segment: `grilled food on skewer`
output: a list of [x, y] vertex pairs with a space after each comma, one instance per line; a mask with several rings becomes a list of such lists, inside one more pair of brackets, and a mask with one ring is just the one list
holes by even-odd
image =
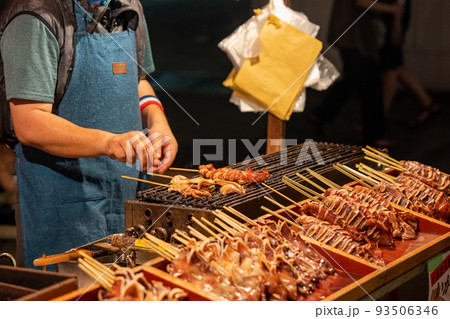
[[261, 172], [256, 172], [249, 168], [248, 168], [243, 171], [235, 169], [229, 168], [220, 168], [218, 169], [214, 168], [213, 164], [209, 164], [207, 165], [200, 165], [199, 170], [200, 174], [209, 179], [217, 179], [231, 181], [236, 182], [240, 184], [246, 184], [258, 182], [262, 182], [268, 179], [270, 174], [267, 170], [261, 168]]
[[353, 189], [349, 190], [342, 189], [338, 190], [334, 189], [328, 189], [325, 193], [326, 196], [334, 195], [341, 197], [345, 200], [359, 204], [359, 208], [364, 212], [364, 215], [369, 216], [376, 219], [389, 230], [394, 238], [398, 239], [409, 240], [417, 238], [416, 230], [418, 230], [417, 219], [412, 214], [406, 213], [400, 213], [392, 207], [388, 201], [376, 192], [366, 189], [370, 192], [365, 192], [366, 187], [358, 186]]
[[379, 192], [389, 200], [397, 204], [424, 214], [426, 215], [448, 223], [450, 214], [450, 204], [448, 196], [443, 192], [433, 188], [410, 176], [400, 175], [393, 183], [384, 181], [374, 187], [375, 191]]
[[211, 193], [210, 190], [214, 188], [216, 185], [221, 186], [220, 191], [222, 195], [227, 195], [233, 193], [241, 194], [245, 194], [245, 190], [242, 186], [235, 182], [216, 179], [207, 179], [200, 177], [190, 179], [185, 176], [181, 175], [176, 175], [171, 179], [170, 184], [168, 191], [175, 191], [181, 193], [184, 197], [189, 196], [199, 199], [203, 196], [211, 197]]
[[402, 166], [406, 169], [402, 174], [414, 177], [418, 179], [431, 187], [444, 192], [446, 195], [450, 195], [450, 176], [441, 172], [437, 169], [423, 164], [415, 161], [401, 161]]
[[248, 230], [237, 232], [229, 239], [223, 238], [218, 240], [211, 238], [200, 243], [190, 240], [187, 246], [180, 251], [168, 268], [168, 272], [205, 290], [211, 291], [225, 300], [301, 300], [305, 298], [320, 286], [320, 282], [329, 276], [335, 274], [333, 267], [320, 255], [314, 251], [302, 240], [298, 234], [291, 231], [285, 222], [266, 221], [265, 225], [254, 226]]
[[101, 301], [174, 301], [185, 300], [187, 296], [186, 292], [179, 288], [172, 289], [163, 285], [161, 282], [155, 281], [148, 282], [142, 272], [137, 274], [135, 274], [130, 268], [123, 268], [116, 271], [111, 291], [107, 291], [101, 288], [98, 293], [98, 300]]
[[302, 213], [313, 216], [330, 223], [334, 225], [338, 225], [350, 233], [354, 240], [363, 242], [365, 237], [382, 246], [395, 246], [392, 239], [393, 237], [390, 229], [375, 218], [365, 216], [357, 204], [345, 201], [344, 199], [338, 196], [327, 196], [323, 203], [312, 202], [304, 204], [301, 209]]
[[365, 260], [380, 266], [384, 266], [385, 264], [382, 255], [382, 251], [369, 241], [367, 240], [356, 242], [350, 234], [338, 225], [332, 225], [325, 221], [319, 219], [312, 216], [302, 215], [295, 220], [301, 226], [301, 230], [308, 236], [318, 241], [350, 254], [352, 254]]

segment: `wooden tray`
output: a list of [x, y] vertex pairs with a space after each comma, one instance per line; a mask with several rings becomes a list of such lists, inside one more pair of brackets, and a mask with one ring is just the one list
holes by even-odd
[[16, 300], [29, 301], [27, 300], [45, 301], [50, 300], [67, 293], [75, 290], [78, 288], [76, 276], [72, 275], [24, 268], [16, 268], [8, 266], [0, 266], [0, 300]]
[[[424, 215], [396, 205], [396, 209], [410, 212], [418, 218], [420, 231], [417, 239], [408, 241], [395, 241], [396, 249], [381, 248], [386, 264], [385, 268], [375, 265], [355, 256], [309, 238], [303, 238], [308, 242], [336, 268], [339, 273], [339, 277], [331, 277], [323, 283], [323, 287], [311, 295], [305, 300], [357, 300], [434, 256], [450, 247], [450, 225]], [[144, 265], [140, 270], [145, 272], [147, 279], [162, 281], [166, 285], [170, 287], [178, 287], [190, 292], [188, 300], [220, 300], [218, 296], [205, 292], [194, 286], [167, 273], [166, 268], [168, 262], [162, 258], [157, 258]], [[75, 292], [57, 300], [76, 300], [84, 293], [80, 300], [97, 300], [98, 285]], [[279, 219], [270, 214], [259, 218]], [[287, 217], [287, 215], [283, 209], [279, 209], [277, 213]], [[298, 207], [292, 204], [289, 208], [298, 213]], [[354, 182], [347, 185], [352, 187], [358, 183]], [[299, 202], [300, 205], [310, 200]]]
[[[356, 281], [363, 279], [364, 277], [377, 271], [381, 267], [374, 265], [352, 255], [339, 251], [332, 247], [318, 243], [310, 242], [313, 247], [333, 265], [338, 273], [338, 276], [329, 276], [326, 281], [322, 281], [320, 287], [312, 294], [307, 297], [304, 301], [310, 301], [321, 300], [326, 298], [353, 284]], [[145, 265], [149, 266], [158, 271], [157, 275], [165, 278], [167, 281], [172, 281], [174, 284], [180, 282], [187, 283], [175, 277], [166, 272], [168, 261], [160, 257], [146, 263]], [[213, 300], [220, 299], [217, 295]]]
[[[447, 250], [450, 246], [450, 225], [419, 213], [413, 212], [402, 207], [399, 207], [395, 209], [412, 212], [419, 219], [419, 229], [418, 238], [414, 240], [402, 241], [395, 240], [396, 249], [385, 248], [381, 247], [386, 264], [386, 267], [381, 267], [373, 266], [376, 270], [355, 281], [355, 282], [325, 298], [325, 300], [357, 300], [379, 287], [385, 284], [429, 259], [440, 252]], [[370, 264], [355, 256], [346, 253], [324, 244], [319, 244], [328, 251], [338, 255], [346, 256], [352, 259], [361, 261], [361, 266], [370, 266]], [[295, 212], [298, 212], [298, 206], [292, 205], [287, 207]], [[277, 218], [269, 214], [262, 217], [277, 220]], [[277, 213], [284, 216], [287, 216], [284, 210], [280, 209]], [[328, 256], [317, 249], [324, 257]], [[348, 264], [340, 263], [346, 267], [350, 267]], [[301, 205], [309, 200], [298, 203]], [[351, 271], [354, 269], [350, 268], [347, 270]], [[316, 244], [312, 243], [313, 247]]]
[[[132, 269], [136, 273], [143, 272], [148, 281], [154, 280], [162, 282], [166, 286], [172, 288], [181, 288], [188, 294], [187, 301], [201, 301], [218, 300], [217, 296], [201, 290], [194, 286], [184, 281], [169, 275], [167, 273], [160, 270], [149, 265], [139, 266]], [[101, 287], [99, 284], [94, 284], [59, 297], [52, 300], [55, 301], [98, 301], [98, 292]]]

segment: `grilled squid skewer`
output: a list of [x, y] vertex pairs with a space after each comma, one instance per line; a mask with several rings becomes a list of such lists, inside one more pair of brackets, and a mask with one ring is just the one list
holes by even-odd
[[349, 233], [339, 226], [330, 224], [326, 222], [311, 216], [302, 215], [298, 217], [296, 221], [302, 228], [308, 236], [318, 241], [353, 255], [357, 256], [377, 265], [381, 266], [385, 265], [382, 255], [382, 251], [380, 250], [367, 240], [360, 242], [355, 241]]
[[249, 168], [248, 168], [243, 171], [235, 169], [229, 168], [221, 168], [217, 169], [211, 164], [206, 165], [199, 165], [199, 171], [205, 178], [212, 179], [217, 179], [229, 181], [236, 182], [240, 184], [246, 184], [264, 181], [268, 179], [270, 175], [268, 171], [264, 169], [261, 169], [261, 172], [256, 172]]
[[200, 177], [190, 179], [185, 176], [181, 175], [177, 175], [172, 178], [170, 182], [171, 186], [169, 187], [168, 191], [175, 191], [179, 192], [185, 196], [185, 197], [189, 195], [195, 198], [201, 198], [201, 196], [211, 197], [211, 194], [208, 189], [215, 186], [221, 186], [220, 191], [222, 195], [227, 195], [233, 193], [241, 194], [245, 194], [245, 190], [244, 187], [235, 182], [217, 179], [207, 179]]

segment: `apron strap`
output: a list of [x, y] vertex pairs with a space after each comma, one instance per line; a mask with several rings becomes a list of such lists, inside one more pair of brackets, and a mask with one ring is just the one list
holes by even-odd
[[75, 1], [74, 2], [74, 9], [76, 18], [77, 26], [77, 33], [85, 33], [87, 32], [86, 23], [87, 21], [91, 22], [93, 19], [93, 14], [85, 10], [79, 2], [78, 0], [77, 0]]

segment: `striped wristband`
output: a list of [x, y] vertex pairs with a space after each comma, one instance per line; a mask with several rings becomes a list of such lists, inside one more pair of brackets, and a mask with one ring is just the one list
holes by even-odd
[[140, 104], [139, 102], [141, 114], [145, 108], [150, 105], [154, 104], [159, 106], [162, 112], [163, 111], [164, 113], [164, 109], [160, 101], [156, 96], [152, 95], [145, 95], [147, 96], [142, 96], [140, 99]]

